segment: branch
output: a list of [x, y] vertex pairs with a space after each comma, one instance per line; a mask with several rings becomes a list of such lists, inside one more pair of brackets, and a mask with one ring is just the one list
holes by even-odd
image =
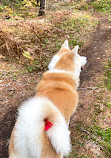
[[87, 87], [85, 88], [78, 88], [78, 90], [88, 90], [86, 89], [90, 90], [94, 90], [98, 88], [99, 87]]

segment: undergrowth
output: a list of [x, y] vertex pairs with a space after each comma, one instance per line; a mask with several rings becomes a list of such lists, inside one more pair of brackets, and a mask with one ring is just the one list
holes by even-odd
[[[30, 73], [36, 71], [45, 71], [47, 68], [50, 59], [53, 55], [55, 53], [59, 50], [65, 39], [69, 39], [69, 43], [72, 50], [73, 49], [75, 45], [79, 45], [81, 47], [86, 43], [88, 38], [89, 34], [93, 32], [98, 23], [97, 21], [85, 13], [83, 14], [78, 11], [79, 16], [77, 16], [77, 11], [69, 12], [71, 11], [66, 11], [66, 14], [62, 11], [55, 16], [56, 13], [48, 16], [44, 20], [43, 22], [39, 22], [39, 20], [29, 21], [23, 22], [18, 25], [12, 25], [8, 27], [4, 26], [2, 29], [4, 34], [8, 31], [8, 34], [13, 36], [16, 41], [16, 39], [21, 39], [22, 43], [23, 44], [16, 43], [16, 47], [12, 48], [11, 49], [10, 43], [8, 38], [6, 42], [8, 46], [10, 48], [10, 52], [12, 52], [12, 49], [21, 47], [19, 53], [23, 52], [21, 53], [19, 61], [20, 61], [22, 56], [22, 63], [25, 63], [27, 69]], [[31, 63], [29, 58], [25, 57], [23, 57], [23, 53], [25, 51], [26, 51], [30, 53], [32, 58], [32, 55], [34, 59], [33, 63], [32, 61]], [[6, 49], [2, 51], [4, 52], [9, 51], [9, 49], [7, 51], [7, 46]], [[8, 56], [12, 54], [7, 52]], [[28, 62], [27, 63], [27, 58], [30, 61]], [[15, 40], [10, 40], [13, 42]], [[17, 55], [15, 52], [15, 56]], [[48, 57], [46, 56], [49, 55]], [[10, 58], [11, 60], [11, 55]]]
[[[96, 148], [100, 148], [100, 150], [103, 150], [104, 154], [105, 157], [110, 158], [111, 152], [111, 128], [102, 128], [99, 126], [95, 124], [95, 125], [86, 124], [85, 122], [79, 122], [75, 125], [77, 126], [73, 128], [73, 132], [75, 133], [75, 138], [74, 136], [70, 137], [72, 138], [71, 142], [72, 140], [72, 151], [68, 157], [65, 158], [90, 158], [89, 154], [83, 155], [85, 154], [79, 153], [79, 150], [82, 146], [83, 151], [87, 149], [84, 148], [86, 148], [87, 142], [93, 142], [91, 143], [96, 144]], [[103, 155], [98, 155], [101, 157], [103, 157]]]
[[91, 4], [97, 11], [106, 12], [104, 13], [111, 12], [111, 1], [109, 0], [98, 0], [91, 3]]
[[[25, 19], [29, 18], [33, 18], [37, 17], [37, 14], [36, 13], [38, 8], [37, 7], [36, 1], [34, 0], [29, 1], [27, 0], [7, 0], [9, 1], [4, 0], [0, 0], [0, 10], [2, 17], [4, 17], [6, 19], [20, 19], [24, 18]], [[31, 8], [31, 12], [30, 10]]]
[[96, 8], [96, 11], [102, 12], [108, 15], [109, 17], [110, 22], [111, 20], [111, 1], [109, 0], [98, 0], [93, 2], [92, 1], [91, 5], [95, 10]]
[[41, 71], [42, 72], [46, 71], [48, 68], [49, 59], [46, 57], [47, 58], [43, 58], [40, 60], [35, 60], [30, 64], [26, 64], [26, 69], [27, 69], [29, 73]]
[[100, 127], [96, 125], [94, 126], [91, 127], [92, 138], [94, 133], [94, 137], [95, 135], [97, 139], [96, 139], [101, 146], [103, 146], [103, 148], [105, 148], [107, 154], [107, 150], [110, 156], [111, 152], [111, 128], [107, 128], [103, 129]]
[[84, 17], [80, 16], [81, 17], [76, 17], [69, 19], [71, 18], [67, 19], [64, 19], [62, 23], [62, 24], [55, 25], [57, 26], [57, 27], [65, 31], [70, 30], [68, 29], [75, 31], [73, 30], [80, 31], [78, 30], [82, 29], [88, 25], [90, 21], [88, 17]]

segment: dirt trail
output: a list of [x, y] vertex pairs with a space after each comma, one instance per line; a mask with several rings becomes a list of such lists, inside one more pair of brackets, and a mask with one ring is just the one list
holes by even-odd
[[[111, 126], [111, 116], [107, 118], [108, 113], [107, 112], [103, 115], [106, 115], [106, 119], [104, 121], [101, 119], [103, 113], [97, 116], [94, 113], [94, 104], [98, 104], [98, 99], [99, 93], [103, 91], [102, 98], [103, 96], [102, 101], [103, 101], [109, 96], [111, 101], [111, 93], [109, 92], [104, 88], [102, 89], [97, 86], [103, 82], [104, 74], [105, 69], [104, 68], [105, 65], [111, 52], [111, 23], [104, 17], [99, 15], [99, 19], [100, 23], [98, 26], [96, 31], [93, 35], [91, 40], [87, 47], [83, 49], [80, 53], [88, 57], [88, 62], [84, 70], [82, 71], [80, 79], [80, 87], [78, 88], [79, 96], [79, 104], [76, 113], [72, 116], [70, 124], [70, 128], [72, 137], [72, 141], [78, 141], [78, 140], [74, 138], [76, 137], [80, 139], [78, 134], [76, 132], [75, 127], [79, 128], [84, 134], [84, 130], [86, 134], [90, 134], [81, 126], [81, 123], [86, 124], [92, 125], [94, 123], [92, 118], [95, 117], [94, 119], [97, 119], [98, 125], [105, 128], [110, 128]], [[100, 146], [94, 144], [92, 140], [90, 140], [85, 147], [87, 149], [77, 149], [77, 147], [73, 148], [73, 150], [77, 150], [80, 153], [84, 155], [86, 154], [92, 158], [96, 158], [100, 156], [100, 157], [104, 158], [104, 150], [102, 151]]]
[[[90, 103], [95, 100], [94, 99], [94, 98], [90, 96], [94, 95], [94, 92], [86, 87], [95, 87], [99, 83], [100, 77], [103, 71], [103, 63], [107, 58], [110, 53], [111, 49], [111, 42], [110, 44], [111, 36], [111, 29], [110, 24], [106, 18], [101, 16], [102, 17], [99, 16], [100, 23], [96, 31], [93, 35], [91, 40], [87, 47], [82, 50], [81, 50], [80, 54], [84, 55], [88, 57], [88, 61], [87, 65], [83, 71], [81, 75], [81, 81], [80, 88], [86, 88], [86, 89], [78, 89], [80, 97], [79, 104], [77, 111], [73, 117], [72, 115], [71, 124], [70, 122], [71, 135], [74, 136], [73, 127], [77, 126], [76, 125], [79, 121], [83, 121], [90, 122], [90, 115], [92, 114], [89, 110], [89, 103]], [[17, 86], [17, 83], [14, 82], [13, 84], [7, 87], [4, 87], [4, 89], [7, 94], [12, 92], [13, 91], [12, 93], [14, 93], [13, 97], [14, 98], [9, 98], [8, 97], [7, 102], [5, 102], [7, 109], [4, 113], [4, 115], [1, 119], [0, 124], [0, 158], [7, 158], [8, 156], [8, 139], [10, 138], [10, 134], [14, 124], [17, 110], [17, 106], [18, 107], [20, 102], [21, 102], [35, 93], [31, 89], [30, 91], [24, 88], [27, 88], [24, 86], [25, 82], [25, 80], [23, 80], [23, 84]], [[38, 78], [38, 74], [34, 74], [29, 76], [25, 76], [25, 78], [29, 78], [30, 76], [30, 79], [37, 82], [36, 78]], [[16, 93], [15, 94], [13, 90], [9, 90], [10, 86], [15, 89]], [[25, 95], [21, 95], [21, 89], [23, 89]], [[32, 87], [35, 87], [36, 83], [32, 82], [34, 83], [28, 83], [34, 86]], [[96, 157], [95, 155], [97, 154], [93, 153], [92, 153], [91, 157]], [[1, 101], [5, 100], [5, 96], [2, 97], [4, 97]], [[8, 107], [9, 103], [10, 104], [12, 105]]]
[[109, 56], [111, 49], [110, 51], [111, 45], [110, 41], [111, 37], [111, 25], [109, 21], [104, 17], [100, 16], [102, 17], [99, 17], [100, 23], [97, 28], [96, 32], [93, 35], [90, 43], [84, 50], [83, 49], [81, 53], [87, 56], [88, 58], [88, 62], [85, 70], [81, 75], [81, 86], [83, 86], [83, 81], [87, 82], [92, 79], [91, 78], [92, 76], [93, 78], [95, 74], [100, 73], [102, 72], [103, 64], [102, 64], [105, 60], [107, 56], [108, 54]]

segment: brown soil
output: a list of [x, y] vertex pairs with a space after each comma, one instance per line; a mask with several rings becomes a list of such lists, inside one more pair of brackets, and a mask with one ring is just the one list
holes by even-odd
[[[83, 143], [83, 138], [81, 141], [81, 135], [78, 131], [78, 134], [76, 128], [79, 128], [80, 131], [82, 131], [82, 136], [83, 136], [85, 132], [87, 136], [88, 135], [90, 134], [84, 128], [88, 123], [91, 127], [95, 121], [94, 119], [96, 119], [98, 125], [103, 128], [110, 128], [111, 126], [111, 114], [107, 108], [105, 112], [103, 112], [105, 108], [104, 106], [103, 108], [103, 102], [108, 96], [110, 101], [111, 99], [111, 93], [104, 87], [98, 87], [100, 83], [104, 85], [104, 74], [105, 70], [104, 67], [109, 56], [111, 51], [111, 28], [110, 24], [106, 18], [101, 16], [99, 16], [100, 23], [96, 31], [93, 35], [91, 40], [87, 47], [83, 49], [80, 53], [88, 57], [88, 62], [84, 70], [82, 71], [80, 79], [80, 87], [78, 88], [79, 96], [79, 104], [76, 113], [72, 116], [70, 124], [71, 135], [72, 137], [72, 141], [76, 142], [78, 141], [82, 143]], [[81, 156], [83, 153], [83, 155], [87, 155], [91, 157], [92, 158], [102, 157], [102, 158], [106, 157], [108, 158], [108, 157], [104, 155], [104, 150], [105, 149], [101, 150], [101, 146], [96, 144], [91, 140], [90, 141], [90, 136], [89, 136], [89, 140], [85, 142], [85, 146], [78, 149], [78, 145], [72, 149], [75, 151], [79, 151], [80, 154], [77, 155]], [[100, 107], [102, 111], [102, 113], [98, 115], [95, 114], [94, 107], [97, 103], [98, 105], [101, 99]], [[106, 116], [106, 117], [103, 121], [102, 116], [102, 115]], [[99, 97], [102, 95], [102, 98]]]
[[[110, 24], [106, 18], [106, 17], [99, 16], [99, 19], [100, 23], [96, 31], [93, 35], [90, 41], [87, 45], [87, 47], [83, 48], [80, 52], [81, 55], [84, 55], [88, 57], [88, 62], [80, 77], [81, 79], [80, 86], [78, 90], [79, 94], [79, 104], [77, 110], [77, 111], [71, 119], [70, 126], [72, 140], [73, 142], [73, 137], [76, 137], [75, 127], [77, 126], [79, 122], [91, 123], [91, 117], [93, 114], [93, 106], [92, 104], [97, 101], [97, 96], [101, 88], [93, 89], [87, 87], [97, 87], [97, 85], [101, 82], [101, 78], [103, 78], [104, 68], [104, 64], [111, 51], [111, 29]], [[40, 74], [35, 73], [31, 74], [25, 74], [20, 76], [20, 81], [13, 80], [13, 78], [8, 78], [0, 85], [2, 97], [0, 100], [1, 104], [0, 119], [0, 158], [8, 158], [8, 143], [12, 129], [14, 125], [17, 113], [17, 108], [20, 104], [21, 102], [25, 100], [29, 97], [34, 95], [34, 89], [39, 79]], [[101, 153], [100, 149], [96, 150], [94, 147], [94, 150], [84, 150], [83, 151], [81, 147], [79, 151], [81, 153], [85, 153], [89, 154], [93, 158], [97, 157], [97, 154], [101, 154]], [[101, 126], [110, 127], [111, 123], [108, 117], [101, 125], [101, 120], [98, 116], [99, 123]], [[6, 62], [5, 63], [3, 58], [1, 58], [1, 66], [0, 66], [2, 69], [7, 66], [7, 69], [11, 69], [10, 68], [11, 63]], [[108, 93], [106, 89], [103, 97], [107, 97], [105, 95], [109, 95], [110, 97], [109, 91]], [[91, 141], [86, 145], [86, 149], [91, 145]], [[91, 104], [92, 106], [92, 110], [88, 109]], [[75, 148], [72, 150], [76, 150], [76, 146]], [[92, 148], [94, 145], [93, 143]]]

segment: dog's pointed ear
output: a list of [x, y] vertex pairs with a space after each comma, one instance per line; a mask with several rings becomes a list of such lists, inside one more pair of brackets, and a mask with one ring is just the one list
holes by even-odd
[[66, 40], [63, 44], [60, 50], [65, 49], [71, 49], [69, 47], [68, 40]]
[[79, 46], [77, 44], [72, 51], [72, 53], [77, 54], [78, 52]]
[[72, 51], [71, 51], [74, 55], [74, 59], [76, 60], [79, 47], [78, 44], [77, 47], [76, 45]]

